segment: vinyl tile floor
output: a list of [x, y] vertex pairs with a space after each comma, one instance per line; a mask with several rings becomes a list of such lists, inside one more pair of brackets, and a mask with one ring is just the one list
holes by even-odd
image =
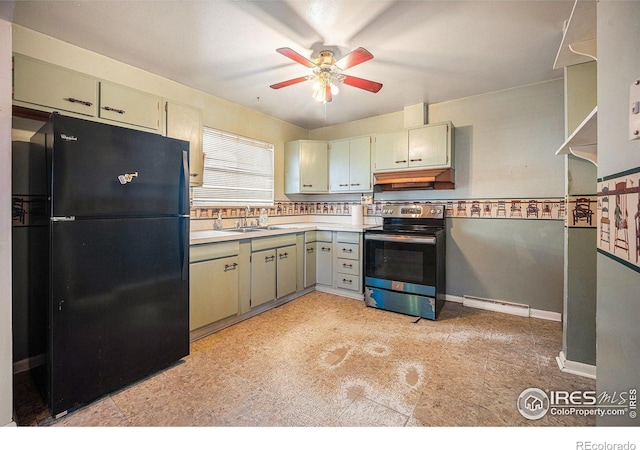
[[316, 291], [191, 343], [190, 355], [169, 368], [56, 419], [50, 417], [27, 372], [16, 374], [14, 382], [15, 409], [19, 426], [96, 427], [158, 426], [297, 427], [548, 426], [594, 426], [594, 417], [546, 415], [538, 420], [525, 419], [517, 410], [516, 402], [523, 389], [535, 387], [545, 390], [595, 390], [595, 380], [560, 372], [555, 359], [562, 348], [561, 323], [469, 308], [458, 303], [446, 302], [437, 321], [432, 321], [366, 307], [363, 302]]

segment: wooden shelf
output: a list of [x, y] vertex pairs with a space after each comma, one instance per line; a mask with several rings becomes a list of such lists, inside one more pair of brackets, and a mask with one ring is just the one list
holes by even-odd
[[597, 166], [597, 106], [591, 112], [567, 139], [560, 148], [556, 151], [556, 155], [571, 154], [577, 157], [588, 160]]
[[596, 43], [597, 19], [597, 1], [593, 0], [576, 0], [570, 17], [565, 26], [563, 34], [563, 38], [555, 60], [553, 68], [555, 69], [597, 60], [597, 47]]

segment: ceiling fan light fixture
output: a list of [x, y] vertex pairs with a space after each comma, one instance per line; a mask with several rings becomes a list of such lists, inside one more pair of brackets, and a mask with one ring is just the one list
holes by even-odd
[[271, 85], [272, 89], [278, 89], [308, 80], [312, 80], [312, 96], [317, 102], [327, 103], [332, 101], [332, 97], [340, 92], [336, 83], [342, 83], [371, 92], [376, 93], [382, 88], [382, 84], [372, 81], [342, 74], [342, 71], [373, 58], [372, 54], [362, 47], [358, 48], [339, 60], [335, 59], [333, 53], [328, 50], [324, 50], [312, 61], [289, 48], [283, 47], [275, 51], [305, 66], [313, 69], [313, 74], [308, 76], [300, 77]]

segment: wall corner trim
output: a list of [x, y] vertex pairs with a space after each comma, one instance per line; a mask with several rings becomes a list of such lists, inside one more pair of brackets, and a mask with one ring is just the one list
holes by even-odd
[[568, 373], [585, 377], [593, 379], [596, 379], [596, 366], [578, 362], [567, 360], [562, 350], [556, 358], [557, 363], [561, 372]]

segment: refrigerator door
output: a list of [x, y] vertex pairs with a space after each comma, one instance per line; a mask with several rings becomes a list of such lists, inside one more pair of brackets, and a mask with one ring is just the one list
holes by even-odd
[[50, 345], [50, 407], [54, 415], [90, 401], [167, 367], [189, 353], [189, 314], [188, 239], [189, 219], [181, 217], [109, 219], [62, 222], [52, 222], [51, 232]]
[[81, 217], [141, 217], [163, 215], [187, 215], [189, 210], [188, 189], [188, 142], [165, 137], [155, 134], [52, 114], [53, 126], [47, 129], [54, 135], [46, 139], [52, 177], [51, 183], [52, 217], [70, 216]]

